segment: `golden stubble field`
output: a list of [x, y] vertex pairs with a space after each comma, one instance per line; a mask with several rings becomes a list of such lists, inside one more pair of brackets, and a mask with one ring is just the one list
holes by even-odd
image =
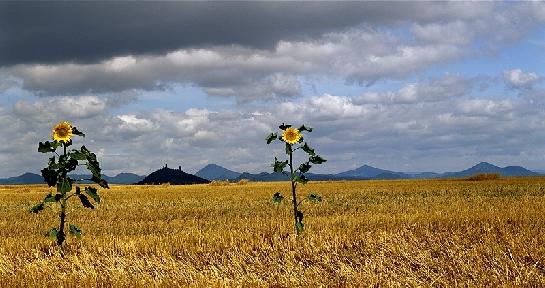
[[[124, 286], [138, 287], [169, 286], [244, 286], [305, 287], [374, 286], [545, 286], [545, 177], [500, 179], [491, 181], [433, 180], [312, 182], [301, 188], [299, 194], [317, 193], [323, 196], [322, 204], [304, 203], [301, 208], [305, 214], [306, 232], [298, 240], [294, 236], [291, 207], [288, 198], [289, 183], [250, 183], [246, 185], [213, 186], [205, 185], [181, 186], [114, 186], [109, 190], [100, 190], [103, 202], [93, 211], [72, 204], [67, 222], [79, 224], [84, 233], [81, 240], [68, 238], [65, 259], [60, 257], [49, 239], [41, 235], [58, 222], [57, 212], [49, 209], [37, 215], [27, 212], [30, 207], [45, 196], [48, 190], [46, 186], [0, 186], [0, 287], [64, 286], [69, 287]], [[281, 191], [286, 198], [278, 207], [270, 202], [273, 192]]]

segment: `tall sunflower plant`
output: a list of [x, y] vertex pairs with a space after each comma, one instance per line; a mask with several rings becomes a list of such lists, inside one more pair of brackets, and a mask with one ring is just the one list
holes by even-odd
[[[109, 188], [107, 181], [102, 178], [100, 165], [95, 154], [82, 145], [79, 149], [70, 149], [73, 143], [72, 138], [75, 136], [85, 137], [86, 135], [68, 122], [59, 122], [52, 130], [52, 141], [39, 142], [38, 152], [43, 153], [49, 153], [54, 154], [49, 159], [47, 167], [41, 170], [41, 174], [49, 187], [56, 187], [55, 191], [51, 191], [45, 198], [30, 209], [31, 213], [38, 213], [48, 207], [55, 205], [60, 208], [59, 217], [59, 226], [52, 228], [48, 231], [47, 235], [52, 238], [61, 249], [63, 244], [66, 239], [66, 228], [70, 234], [77, 238], [81, 237], [82, 230], [75, 224], [70, 223], [67, 228], [67, 208], [69, 199], [78, 199], [82, 206], [90, 209], [94, 209], [96, 204], [99, 204], [101, 200], [96, 185], [86, 185], [82, 188], [81, 181], [90, 181], [96, 183], [100, 187], [105, 188]], [[92, 175], [90, 179], [75, 179], [68, 175], [79, 166], [84, 166], [90, 171]], [[58, 149], [62, 151], [59, 155]]]
[[[321, 196], [314, 194], [310, 194], [299, 202], [297, 200], [297, 195], [296, 191], [299, 184], [305, 184], [310, 180], [304, 175], [310, 170], [313, 165], [317, 165], [325, 163], [326, 159], [316, 154], [315, 150], [308, 145], [304, 140], [302, 132], [313, 132], [312, 128], [302, 125], [297, 129], [288, 124], [283, 124], [278, 127], [282, 132], [279, 134], [275, 132], [270, 133], [266, 138], [267, 144], [277, 141], [284, 142], [285, 146], [285, 152], [288, 159], [280, 160], [275, 156], [273, 167], [274, 172], [285, 174], [291, 183], [291, 189], [295, 230], [298, 236], [304, 231], [303, 213], [298, 209], [303, 200], [308, 200], [314, 202], [322, 202]], [[309, 160], [302, 162], [298, 167], [293, 160], [293, 155], [297, 150], [301, 150], [307, 154]], [[278, 205], [284, 198], [279, 191], [273, 195], [272, 202]]]

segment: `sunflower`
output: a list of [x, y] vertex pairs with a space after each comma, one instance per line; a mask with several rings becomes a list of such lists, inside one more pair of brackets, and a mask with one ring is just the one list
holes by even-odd
[[293, 145], [294, 144], [298, 142], [299, 142], [302, 137], [302, 136], [299, 130], [295, 128], [291, 128], [291, 127], [285, 130], [282, 135], [282, 139], [289, 144]]
[[52, 133], [53, 140], [59, 141], [62, 142], [66, 142], [70, 141], [71, 137], [73, 136], [72, 131], [72, 125], [68, 122], [64, 121], [59, 123], [53, 128]]

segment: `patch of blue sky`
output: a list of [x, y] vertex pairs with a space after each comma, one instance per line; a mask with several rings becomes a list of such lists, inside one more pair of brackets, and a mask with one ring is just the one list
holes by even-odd
[[136, 112], [140, 113], [150, 111], [154, 109], [162, 109], [175, 112], [183, 112], [191, 108], [214, 110], [218, 110], [231, 107], [236, 104], [235, 99], [230, 97], [210, 96], [205, 93], [201, 88], [190, 85], [176, 84], [164, 90], [146, 91], [140, 91], [137, 101], [113, 109], [113, 113], [132, 113]]
[[[440, 72], [437, 70], [444, 70], [462, 75], [471, 77], [483, 75], [493, 76], [502, 76], [504, 70], [516, 69], [520, 69], [524, 72], [533, 72], [545, 75], [545, 27], [540, 27], [535, 30], [523, 40], [512, 44], [505, 44], [497, 50], [493, 49], [486, 49], [483, 43], [476, 42], [472, 48], [477, 49], [470, 56], [455, 62], [429, 69], [427, 73], [434, 74]], [[541, 42], [535, 39], [543, 39]]]
[[436, 77], [440, 75], [448, 73], [467, 78], [487, 78], [489, 82], [485, 90], [479, 90], [477, 94], [483, 97], [488, 97], [492, 95], [499, 97], [516, 97], [518, 93], [511, 88], [506, 86], [503, 81], [503, 75], [504, 71], [514, 69], [520, 69], [525, 73], [536, 73], [543, 76], [545, 72], [544, 64], [545, 60], [544, 54], [545, 48], [535, 44], [530, 40], [526, 40], [518, 43], [506, 46], [498, 51], [490, 53], [479, 53], [452, 63], [432, 67], [425, 72], [426, 77]]
[[401, 24], [395, 28], [391, 28], [387, 29], [387, 31], [401, 41], [408, 44], [411, 44], [415, 42], [414, 36], [411, 31], [412, 27], [412, 25], [408, 25], [405, 23], [406, 24]]
[[341, 77], [330, 77], [310, 78], [299, 77], [302, 84], [302, 91], [303, 97], [309, 98], [315, 96], [319, 96], [327, 94], [338, 96], [356, 97], [361, 95], [366, 92], [377, 92], [394, 91], [399, 89], [407, 83], [411, 83], [412, 79], [406, 80], [393, 80], [387, 79], [376, 81], [368, 85], [355, 82], [349, 82]]
[[28, 91], [24, 90], [17, 86], [16, 86], [9, 88], [2, 92], [0, 92], [0, 105], [8, 109], [11, 109], [15, 104], [17, 102], [21, 100], [32, 102], [36, 100], [36, 96], [32, 93]]

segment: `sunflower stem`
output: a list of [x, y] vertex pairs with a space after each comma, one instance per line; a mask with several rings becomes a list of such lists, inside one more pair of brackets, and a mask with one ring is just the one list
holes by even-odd
[[299, 228], [299, 221], [297, 215], [297, 207], [298, 205], [296, 195], [296, 184], [295, 180], [293, 176], [294, 175], [293, 162], [293, 152], [291, 144], [286, 144], [288, 145], [289, 157], [289, 164], [291, 175], [290, 179], [291, 181], [291, 188], [292, 192], [293, 204], [294, 213], [295, 229], [298, 237], [300, 233], [298, 226]]
[[62, 251], [62, 246], [65, 239], [65, 234], [64, 230], [66, 214], [66, 199], [63, 198], [61, 201], [61, 205], [60, 220], [59, 228], [57, 238], [57, 244], [61, 249], [61, 253]]
[[[63, 254], [62, 245], [65, 239], [65, 232], [64, 232], [66, 213], [66, 207], [67, 199], [66, 194], [63, 193], [63, 195], [61, 201], [60, 221], [58, 233], [57, 238], [57, 244], [60, 249], [61, 253], [61, 257]], [[67, 151], [65, 142], [63, 144], [64, 156], [66, 156]]]

